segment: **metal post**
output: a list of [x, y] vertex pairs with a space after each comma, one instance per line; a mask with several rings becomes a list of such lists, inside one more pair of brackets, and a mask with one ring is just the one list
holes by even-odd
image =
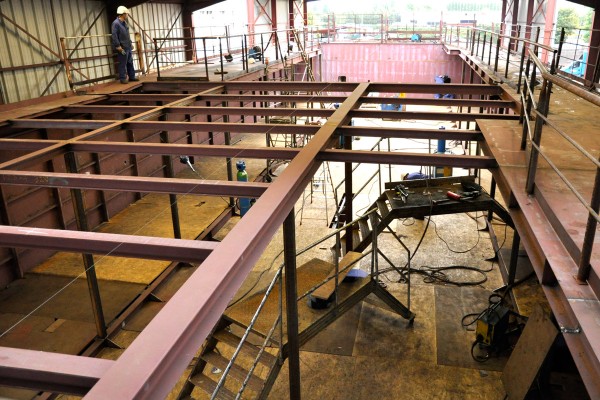
[[[525, 62], [526, 46], [523, 46], [521, 56], [519, 71], [523, 71], [523, 67]], [[517, 93], [521, 93], [521, 86], [522, 78], [522, 74], [519, 74], [519, 77], [517, 85]]]
[[219, 37], [219, 47], [220, 65], [221, 77], [221, 81], [224, 81], [224, 74], [225, 76], [223, 59], [222, 48], [222, 39], [223, 38]]
[[[159, 49], [157, 44], [157, 40], [155, 37], [154, 39], [155, 56], [157, 71], [157, 79], [160, 80], [161, 76], [160, 76], [159, 57]], [[150, 69], [150, 66], [149, 67]]]
[[[501, 45], [501, 37], [502, 36], [498, 35], [497, 42], [496, 53], [495, 57], [495, 61], [494, 72], [498, 72], [499, 56], [500, 49]], [[508, 59], [508, 56], [507, 57]]]
[[[593, 215], [589, 214], [579, 263], [579, 267], [576, 280], [581, 283], [585, 283], [589, 277], [590, 271], [590, 260], [593, 248], [597, 223], [597, 221]], [[600, 207], [600, 168], [597, 169], [590, 207], [591, 207], [597, 215]]]
[[488, 54], [488, 66], [492, 65], [491, 64], [492, 47], [493, 45], [493, 33], [490, 33], [489, 53]]
[[339, 268], [340, 248], [341, 244], [340, 237], [340, 232], [338, 231], [337, 230], [336, 235], [335, 251], [334, 254], [335, 258], [334, 262], [335, 270], [335, 290], [334, 294], [335, 298], [335, 306], [337, 307], [339, 303], [339, 295], [338, 291], [339, 287]]
[[515, 283], [516, 270], [518, 262], [519, 251], [520, 245], [520, 237], [516, 229], [514, 232], [512, 248], [511, 249], [511, 256], [509, 264], [508, 276], [507, 281], [507, 285], [511, 285]]
[[301, 400], [300, 375], [300, 366], [298, 320], [297, 295], [296, 256], [295, 227], [295, 218], [294, 207], [285, 219], [283, 226], [284, 246], [285, 280], [286, 304], [288, 347], [288, 362], [289, 372], [290, 400]]
[[485, 50], [487, 42], [487, 32], [484, 32], [483, 34], [483, 38], [482, 49], [481, 58], [482, 62], [484, 62], [485, 52]]
[[[169, 201], [171, 213], [174, 238], [181, 239], [181, 232], [179, 216], [178, 209], [178, 203], [176, 194], [169, 193]], [[165, 167], [166, 176], [169, 178], [173, 178], [175, 177], [172, 159], [171, 155], [163, 155], [163, 163]], [[164, 143], [169, 143], [168, 133], [163, 130], [160, 134], [161, 142]], [[158, 120], [166, 120], [165, 116], [161, 116]]]
[[[353, 220], [353, 191], [352, 162], [344, 162], [345, 180], [345, 196], [346, 200], [344, 214], [345, 212], [345, 223], [348, 224]], [[346, 252], [353, 250], [353, 226], [348, 226], [345, 234]], [[352, 150], [352, 136], [345, 136], [343, 145], [344, 149], [348, 150]]]
[[[535, 127], [532, 142], [531, 154], [529, 160], [529, 165], [526, 186], [526, 193], [533, 194], [539, 153], [533, 144], [539, 146], [541, 142], [542, 129], [544, 123], [542, 118], [536, 118]], [[538, 112], [545, 117], [547, 117], [549, 105], [552, 82], [545, 81], [541, 91], [538, 106]], [[535, 79], [535, 65], [534, 67], [533, 74]]]
[[[494, 199], [495, 198], [496, 188], [497, 187], [495, 179], [492, 177], [491, 181], [490, 194], [489, 194], [492, 199]], [[488, 210], [487, 220], [491, 223], [493, 218], [493, 212], [490, 210]]]
[[504, 73], [505, 78], [508, 78], [508, 73], [510, 64], [510, 60], [511, 50], [510, 46], [507, 47], [506, 56], [507, 56], [506, 60], [505, 75]]
[[208, 63], [207, 57], [206, 42], [206, 38], [202, 38], [203, 48], [203, 52], [205, 71], [207, 79], [209, 78]]
[[[232, 158], [226, 158], [227, 172], [228, 181], [233, 181], [233, 175]], [[227, 146], [231, 145], [231, 133], [227, 131], [228, 132], [224, 132], [224, 141]], [[235, 201], [234, 197], [229, 197], [229, 203], [230, 207], [235, 207]], [[223, 115], [223, 122], [228, 124], [229, 120], [229, 115]], [[222, 102], [222, 106], [225, 108], [228, 107], [228, 102]]]
[[[87, 281], [92, 307], [98, 337], [103, 338], [107, 337], [106, 325], [103, 313], [102, 304], [95, 269], [94, 259], [92, 254], [82, 254]], [[71, 193], [77, 225], [79, 231], [89, 231], [85, 209], [84, 198], [80, 189], [70, 189]], [[78, 173], [77, 161], [73, 152], [69, 152], [65, 154], [65, 161], [68, 173]]]

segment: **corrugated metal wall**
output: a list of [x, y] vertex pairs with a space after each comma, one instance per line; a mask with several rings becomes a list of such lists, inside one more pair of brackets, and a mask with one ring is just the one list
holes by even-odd
[[[339, 76], [346, 76], [348, 82], [364, 82], [368, 81], [391, 82], [434, 83], [434, 77], [438, 75], [449, 75], [453, 82], [460, 82], [462, 70], [462, 60], [457, 56], [451, 56], [445, 53], [441, 45], [437, 44], [414, 43], [398, 44], [363, 43], [323, 43], [322, 48], [322, 81], [337, 81]], [[318, 65], [314, 70], [319, 71]]]
[[[73, 81], [79, 82], [101, 77], [110, 77], [115, 71], [110, 55], [112, 51], [109, 46], [110, 22], [116, 15], [116, 10], [105, 10], [102, 2], [77, 0], [0, 0], [0, 10], [5, 17], [0, 16], [0, 95], [4, 104], [67, 91], [70, 87], [63, 65], [59, 63], [62, 56], [60, 37], [89, 36], [84, 39], [78, 38], [65, 40], [67, 49], [73, 49], [78, 45], [78, 51], [68, 50], [68, 55], [79, 60], [72, 65], [78, 70], [73, 72]], [[181, 5], [173, 4], [145, 4], [131, 9], [134, 22], [130, 22], [131, 32], [144, 30], [147, 38], [165, 35], [171, 27], [177, 28], [172, 32], [180, 35], [182, 26], [181, 17]], [[35, 67], [23, 68], [34, 64], [48, 64]], [[37, 39], [41, 44], [32, 39], [28, 34]], [[9, 19], [21, 27], [16, 27]], [[185, 58], [181, 55], [176, 57]]]
[[[131, 9], [131, 15], [130, 28], [141, 34], [145, 52], [145, 66], [151, 70], [156, 69], [156, 64], [153, 41], [154, 38], [177, 37], [183, 37], [182, 10], [181, 5], [175, 4], [162, 4], [146, 3]], [[182, 49], [173, 49], [183, 45], [183, 41], [178, 41], [173, 40], [162, 43], [163, 48], [173, 48], [160, 58], [161, 67], [167, 63], [179, 64], [185, 61], [185, 55]]]
[[[16, 68], [16, 70], [0, 72], [0, 81], [5, 102], [14, 102], [65, 91], [69, 89], [67, 78], [62, 64], [24, 69], [17, 69], [23, 66], [60, 61], [60, 51], [59, 36], [75, 36], [84, 34], [102, 9], [102, 3], [77, 0], [9, 0], [0, 2], [0, 11], [23, 28], [27, 32], [50, 49], [46, 49], [5, 18], [0, 18], [0, 42], [2, 49], [0, 53], [0, 68]], [[107, 33], [106, 17], [101, 16], [88, 33], [94, 35]]]

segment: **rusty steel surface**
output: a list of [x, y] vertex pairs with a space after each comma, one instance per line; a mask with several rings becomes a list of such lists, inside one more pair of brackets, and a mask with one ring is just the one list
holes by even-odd
[[[224, 82], [219, 84], [196, 82], [158, 82], [141, 84], [142, 89], [158, 92], [150, 94], [117, 94], [104, 96], [96, 102], [62, 107], [34, 118], [11, 119], [11, 139], [0, 139], [0, 146], [9, 151], [27, 151], [3, 158], [0, 164], [0, 183], [5, 187], [21, 186], [81, 189], [104, 191], [182, 193], [257, 197], [258, 201], [220, 243], [164, 238], [80, 232], [56, 229], [0, 226], [0, 244], [5, 247], [31, 248], [188, 262], [203, 263], [133, 343], [102, 375], [86, 397], [94, 399], [163, 397], [168, 393], [204, 340], [274, 234], [278, 230], [322, 162], [328, 161], [493, 168], [497, 166], [493, 157], [340, 150], [332, 149], [339, 135], [354, 136], [482, 141], [481, 132], [468, 130], [441, 130], [355, 127], [348, 125], [353, 116], [372, 118], [395, 115], [400, 118], [453, 120], [483, 118], [482, 113], [413, 113], [358, 110], [361, 104], [382, 101], [367, 95], [373, 92], [430, 94], [440, 92], [440, 85], [433, 84], [268, 82]], [[92, 154], [135, 155], [192, 156], [266, 158], [292, 160], [273, 184], [246, 183], [137, 176], [111, 175], [98, 170], [90, 174], [69, 174], [56, 170], [35, 173], [29, 169], [43, 163], [55, 163], [58, 168], [63, 156], [72, 153], [83, 156]], [[245, 133], [289, 133], [315, 135], [304, 148], [258, 148], [195, 144], [191, 137], [177, 143], [133, 142], [134, 134], [125, 132], [159, 132], [162, 138], [177, 132], [207, 133], [212, 132]], [[260, 116], [271, 115], [289, 116], [293, 112], [302, 115], [329, 116], [323, 125], [306, 125], [228, 122], [217, 117], [217, 121], [157, 120], [170, 114], [211, 116], [232, 115]], [[252, 102], [305, 101], [312, 99], [342, 100], [339, 109], [310, 109], [251, 107]], [[438, 102], [434, 99], [407, 98], [405, 104], [484, 107], [490, 109], [509, 107], [511, 102], [459, 99]], [[480, 96], [499, 94], [503, 90], [493, 85], [444, 85], [444, 92]], [[46, 129], [75, 131], [72, 137], [47, 140], [42, 139]], [[86, 120], [79, 115], [103, 113], [128, 116], [122, 119]], [[46, 389], [42, 382], [32, 380], [25, 385], [33, 389]], [[508, 119], [515, 117], [486, 113], [485, 117]], [[276, 92], [308, 93], [296, 95], [277, 96]], [[126, 104], [106, 104], [106, 102], [126, 102]], [[23, 131], [24, 138], [12, 133]], [[74, 120], [67, 119], [66, 114], [73, 114]]]

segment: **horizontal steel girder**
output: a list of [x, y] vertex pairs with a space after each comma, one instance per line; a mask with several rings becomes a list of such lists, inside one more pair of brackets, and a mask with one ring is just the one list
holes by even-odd
[[[228, 146], [216, 145], [176, 144], [143, 143], [91, 141], [80, 141], [76, 142], [69, 142], [63, 151], [88, 152], [93, 153], [114, 152], [134, 154], [189, 155], [224, 157], [239, 157], [273, 159], [290, 159], [300, 150], [289, 148], [244, 148]], [[398, 128], [376, 128], [372, 127], [349, 126], [336, 129], [336, 135], [390, 138], [427, 139], [437, 139], [471, 141], [479, 141], [483, 140], [482, 132], [467, 130], [453, 130]], [[0, 149], [7, 151], [36, 151], [52, 145], [63, 143], [58, 140], [26, 139], [0, 139]]]
[[317, 156], [320, 161], [330, 161], [362, 163], [406, 165], [446, 166], [468, 168], [478, 168], [487, 169], [497, 167], [497, 163], [493, 157], [485, 156], [452, 155], [448, 154], [432, 154], [378, 151], [339, 150], [332, 149], [323, 151]]
[[195, 263], [202, 263], [219, 244], [215, 242], [128, 235], [91, 232], [83, 232], [67, 230], [6, 226], [0, 225], [0, 243], [7, 247], [37, 248], [80, 253], [87, 253], [113, 256]]
[[321, 164], [316, 158], [317, 154], [332, 143], [335, 129], [345, 121], [347, 112], [356, 106], [360, 96], [364, 95], [369, 84], [360, 84], [307, 145], [226, 237], [199, 269], [195, 271], [129, 347], [125, 351], [87, 395], [87, 400], [125, 398], [129, 399], [153, 397], [163, 398], [168, 394], [214, 326], [232, 298], [299, 198]]
[[[263, 81], [258, 85], [253, 81], [230, 81], [222, 83], [225, 93], [244, 91], [284, 91], [309, 92], [340, 92], [349, 93], [354, 91], [359, 84], [347, 82], [289, 82]], [[499, 95], [504, 91], [500, 86], [484, 84], [421, 84], [399, 83], [370, 83], [367, 93], [372, 92], [397, 93], [423, 93], [428, 94], [443, 93], [485, 95]], [[207, 82], [145, 82], [142, 86], [145, 91], [158, 91], [162, 90], [169, 91], [181, 90], [190, 91], [201, 91], [213, 88], [214, 84]]]
[[474, 121], [481, 118], [490, 119], [516, 120], [520, 117], [518, 115], [500, 114], [465, 113], [431, 112], [392, 111], [355, 110], [352, 110], [348, 115], [353, 118], [376, 118], [400, 120], [428, 120], [451, 121]]
[[94, 190], [106, 190], [132, 192], [167, 193], [186, 195], [228, 196], [243, 197], [260, 197], [268, 187], [269, 183], [183, 179], [159, 178], [150, 177], [97, 175], [41, 172], [23, 171], [12, 171], [0, 170], [0, 184], [35, 186], [59, 188], [70, 188]]
[[[169, 107], [164, 109], [165, 113], [176, 114], [207, 115], [226, 113], [230, 114], [290, 116], [294, 115], [309, 116], [321, 116], [326, 117], [333, 114], [334, 108], [281, 108], [241, 107], [214, 105], [206, 106]], [[501, 100], [451, 99], [431, 99], [387, 97], [362, 97], [361, 104], [427, 105], [432, 106], [447, 107], [451, 106], [460, 107], [507, 108], [514, 106], [514, 102]], [[341, 96], [275, 95], [221, 95], [208, 97], [204, 96], [206, 101], [233, 103], [312, 103], [341, 103], [346, 98]], [[62, 112], [69, 114], [80, 114], [93, 113], [97, 114], [136, 113], [152, 110], [156, 106], [134, 105], [74, 105], [63, 107]]]
[[[167, 114], [204, 115], [242, 115], [273, 116], [288, 117], [297, 116], [320, 117], [328, 117], [336, 110], [332, 109], [308, 108], [266, 108], [244, 107], [215, 107], [193, 106], [185, 107], [166, 107], [163, 111]], [[95, 113], [97, 114], [134, 113], [149, 111], [155, 108], [151, 106], [101, 106], [73, 106], [65, 107], [63, 111], [68, 114]]]
[[[242, 94], [215, 94], [198, 96], [194, 102], [230, 102], [234, 103], [245, 102], [251, 102], [256, 103], [263, 102], [330, 103], [342, 103], [346, 98], [345, 96], [309, 95], [289, 95], [273, 94], [261, 95], [244, 93]], [[417, 105], [426, 105], [446, 107], [450, 106], [504, 108], [508, 107], [512, 107], [516, 104], [512, 101], [500, 100], [458, 99], [436, 99], [386, 97], [381, 97], [363, 96], [360, 101], [361, 104], [394, 104]], [[110, 100], [116, 101], [139, 102], [146, 102], [153, 101], [160, 102], [177, 100], [185, 97], [185, 95], [159, 94], [114, 94], [110, 96]], [[113, 106], [116, 107], [129, 107], [127, 106]], [[92, 105], [89, 107], [96, 107]]]
[[114, 362], [110, 360], [47, 352], [4, 347], [0, 347], [0, 385], [19, 387], [43, 391], [73, 394], [82, 396], [95, 384]]

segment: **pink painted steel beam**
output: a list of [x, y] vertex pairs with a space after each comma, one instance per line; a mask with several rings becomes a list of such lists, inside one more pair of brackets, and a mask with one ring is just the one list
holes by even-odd
[[356, 91], [346, 100], [302, 151], [291, 162], [281, 175], [225, 238], [219, 247], [207, 258], [202, 267], [193, 274], [86, 396], [87, 399], [122, 399], [163, 398], [168, 394], [214, 326], [232, 298], [302, 193], [321, 163], [315, 159], [319, 152], [332, 143], [335, 129], [347, 122], [347, 113], [358, 104], [360, 97], [368, 90], [368, 84], [359, 84]]
[[436, 112], [417, 112], [405, 111], [401, 112], [397, 111], [384, 111], [362, 110], [350, 111], [349, 116], [353, 118], [376, 118], [389, 119], [426, 120], [449, 121], [474, 121], [477, 119], [484, 117], [487, 119], [518, 120], [519, 115], [513, 114], [493, 114], [471, 113], [458, 113]]
[[320, 161], [328, 161], [382, 164], [407, 165], [448, 166], [456, 167], [485, 169], [494, 168], [498, 166], [494, 158], [489, 156], [469, 156], [465, 155], [433, 154], [394, 152], [375, 151], [341, 150], [329, 149], [321, 152], [317, 156]]
[[17, 247], [47, 249], [61, 251], [96, 254], [147, 259], [175, 261], [194, 263], [202, 263], [219, 244], [214, 242], [141, 236], [76, 231], [0, 225], [0, 242], [6, 247]]
[[82, 189], [95, 190], [104, 190], [134, 192], [165, 193], [189, 195], [225, 196], [246, 197], [260, 197], [268, 187], [269, 183], [208, 180], [159, 178], [132, 176], [96, 175], [24, 171], [0, 171], [0, 184]]
[[42, 391], [65, 393], [77, 395], [84, 395], [115, 362], [110, 360], [38, 351], [4, 347], [0, 347], [0, 385], [4, 385]]
[[[314, 134], [320, 129], [316, 126], [289, 124], [271, 124], [257, 123], [253, 124], [237, 123], [195, 122], [169, 121], [111, 121], [102, 128], [60, 143], [66, 144], [87, 139], [95, 138], [101, 135], [105, 135], [111, 131], [118, 129], [129, 130], [135, 130], [190, 131], [217, 132], [225, 131], [239, 133], [264, 133], [268, 132], [283, 133]], [[18, 127], [23, 128], [43, 128], [80, 129], [84, 124], [80, 121], [75, 121], [67, 119], [23, 119], [19, 120]]]

